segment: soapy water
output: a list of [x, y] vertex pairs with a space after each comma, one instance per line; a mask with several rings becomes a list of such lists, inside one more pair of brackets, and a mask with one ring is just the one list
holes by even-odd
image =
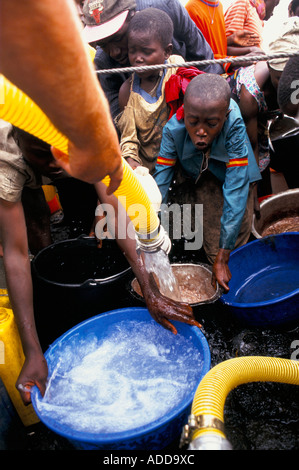
[[47, 388], [44, 397], [38, 396], [36, 405], [43, 419], [51, 418], [75, 431], [93, 433], [113, 433], [125, 431], [149, 424], [162, 417], [196, 391], [202, 366], [201, 354], [192, 341], [192, 337], [187, 338], [179, 334], [174, 335], [154, 322], [121, 321], [116, 325], [110, 326], [105, 337], [99, 339], [92, 333], [83, 339], [76, 333], [63, 344], [49, 352], [50, 363], [55, 365], [49, 376]]

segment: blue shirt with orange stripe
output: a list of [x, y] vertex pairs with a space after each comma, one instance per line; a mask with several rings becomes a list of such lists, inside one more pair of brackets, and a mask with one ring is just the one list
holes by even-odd
[[[247, 202], [249, 187], [249, 183], [260, 180], [261, 176], [246, 132], [246, 128], [238, 106], [232, 99], [229, 107], [230, 111], [221, 132], [213, 142], [210, 151], [208, 163], [208, 168], [223, 184], [224, 205], [221, 221], [220, 248], [233, 249], [241, 225]], [[184, 119], [179, 119], [175, 114], [164, 127], [159, 156], [155, 170], [154, 177], [161, 191], [163, 204], [167, 202], [168, 191], [173, 178], [175, 165], [178, 159], [184, 172], [195, 181], [199, 180], [204, 154], [193, 145], [185, 126]]]

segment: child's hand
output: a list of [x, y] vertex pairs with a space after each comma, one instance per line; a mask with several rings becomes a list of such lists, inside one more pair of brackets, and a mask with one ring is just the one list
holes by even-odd
[[18, 390], [25, 405], [31, 404], [31, 388], [35, 385], [38, 387], [43, 397], [46, 389], [46, 384], [48, 373], [48, 369], [46, 359], [41, 351], [36, 351], [32, 353], [31, 352], [30, 357], [25, 357], [25, 361], [17, 381], [16, 383], [16, 387]]
[[241, 30], [239, 31], [235, 31], [231, 36], [233, 43], [239, 46], [246, 47], [254, 46], [258, 46], [260, 39], [258, 35], [247, 30]]
[[194, 318], [192, 307], [187, 303], [175, 301], [162, 295], [159, 290], [153, 275], [151, 272], [149, 275], [149, 285], [145, 292], [143, 292], [147, 307], [151, 315], [157, 323], [161, 324], [165, 328], [171, 331], [172, 333], [177, 334], [177, 330], [169, 320], [177, 321], [201, 328], [201, 326]]
[[232, 276], [228, 265], [230, 250], [220, 249], [216, 257], [212, 270], [213, 271], [212, 278], [212, 285], [216, 290], [216, 280], [219, 285], [225, 289], [225, 291], [229, 291], [228, 284]]

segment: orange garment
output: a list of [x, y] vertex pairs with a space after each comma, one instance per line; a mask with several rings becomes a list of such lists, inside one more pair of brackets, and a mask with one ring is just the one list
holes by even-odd
[[259, 16], [256, 7], [253, 6], [251, 0], [235, 0], [226, 11], [224, 15], [225, 26], [226, 32], [226, 36], [229, 36], [235, 32], [235, 31], [244, 30], [244, 29], [256, 34], [260, 37], [260, 41], [258, 47], [262, 48], [262, 39], [264, 22]]
[[211, 47], [213, 51], [215, 59], [223, 58], [227, 56], [227, 43], [224, 18], [223, 7], [220, 2], [212, 2], [208, 0], [189, 0], [185, 6], [191, 18], [200, 30]]

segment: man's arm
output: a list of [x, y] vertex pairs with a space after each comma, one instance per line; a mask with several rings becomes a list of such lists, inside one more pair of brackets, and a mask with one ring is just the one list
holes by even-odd
[[[161, 294], [154, 279], [153, 275], [146, 270], [142, 257], [137, 254], [134, 228], [123, 206], [119, 203], [114, 195], [107, 196], [103, 187], [103, 183], [97, 183], [95, 186], [100, 202], [105, 204], [109, 204], [112, 209], [110, 216], [113, 212], [116, 218], [107, 217], [107, 223], [110, 233], [115, 233], [117, 242], [119, 246], [128, 260], [139, 283], [148, 309], [152, 317], [165, 328], [170, 330], [175, 334], [178, 332], [170, 320], [179, 321], [200, 327], [200, 325], [194, 318], [192, 309], [188, 304], [175, 301], [166, 297]], [[126, 227], [126, 237], [123, 236], [124, 227]], [[122, 236], [118, 237], [119, 229]]]
[[[20, 335], [25, 357], [25, 362], [16, 385], [22, 385], [23, 387], [37, 385], [43, 395], [45, 390], [48, 371], [46, 361], [43, 355], [36, 329], [34, 317], [31, 271], [28, 253], [27, 233], [23, 210], [21, 202], [8, 202], [0, 198], [0, 236], [3, 246], [3, 259], [7, 285], [11, 304]], [[30, 393], [20, 389], [20, 393], [25, 403], [30, 403]]]
[[[80, 30], [81, 26], [73, 0], [56, 0], [54, 9], [52, 0], [17, 2], [2, 0], [0, 6], [0, 41], [1, 45], [0, 54], [1, 71], [7, 78], [28, 95], [45, 113], [53, 123], [69, 140], [69, 162], [61, 164], [71, 175], [88, 182], [94, 182], [104, 178], [108, 173], [111, 177], [113, 190], [117, 189], [122, 177], [122, 167], [117, 135], [110, 116], [109, 106], [97, 79], [85, 45], [81, 38]], [[61, 159], [61, 155], [56, 152], [55, 157]]]

